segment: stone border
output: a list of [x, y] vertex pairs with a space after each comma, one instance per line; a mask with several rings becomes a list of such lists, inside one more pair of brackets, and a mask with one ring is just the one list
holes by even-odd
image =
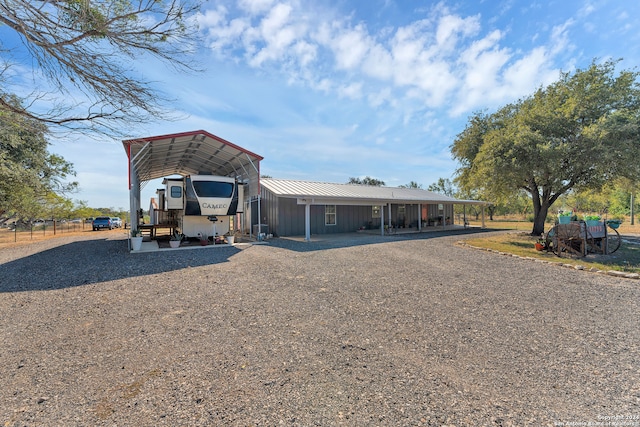
[[588, 268], [582, 265], [566, 264], [568, 263], [549, 261], [533, 257], [515, 255], [507, 252], [499, 251], [493, 249], [474, 246], [462, 241], [458, 241], [456, 245], [467, 247], [472, 249], [481, 250], [498, 254], [500, 255], [509, 256], [525, 260], [529, 260], [546, 264], [554, 265], [566, 268], [568, 268], [617, 277], [629, 279], [640, 279], [640, 274], [636, 273], [628, 273], [616, 270], [601, 270], [594, 267]]

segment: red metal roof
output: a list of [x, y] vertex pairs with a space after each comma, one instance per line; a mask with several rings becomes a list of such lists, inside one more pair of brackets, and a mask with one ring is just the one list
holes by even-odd
[[263, 157], [204, 130], [186, 132], [131, 139], [122, 141], [125, 150], [129, 159], [129, 168], [137, 175], [139, 182], [143, 182], [172, 175], [186, 175], [204, 173], [225, 176], [237, 177], [248, 182], [252, 193], [259, 191], [259, 163]]

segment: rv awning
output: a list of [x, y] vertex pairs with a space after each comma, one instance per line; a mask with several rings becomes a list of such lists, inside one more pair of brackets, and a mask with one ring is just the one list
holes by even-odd
[[256, 196], [259, 191], [259, 162], [264, 158], [204, 130], [197, 130], [188, 132], [132, 139], [122, 141], [129, 160], [130, 175], [135, 174], [139, 183], [172, 175], [209, 174], [224, 176], [235, 177], [249, 184], [250, 196]]

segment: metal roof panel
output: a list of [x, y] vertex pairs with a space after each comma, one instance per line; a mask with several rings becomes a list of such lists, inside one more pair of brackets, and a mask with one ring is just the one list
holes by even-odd
[[184, 176], [192, 174], [207, 173], [216, 175], [237, 177], [249, 183], [250, 195], [256, 195], [259, 187], [259, 163], [263, 157], [208, 132], [203, 130], [197, 130], [188, 132], [131, 139], [122, 141], [125, 150], [130, 161], [130, 166], [138, 178], [139, 182], [143, 182], [176, 174]]
[[441, 203], [486, 204], [486, 202], [478, 201], [460, 200], [427, 190], [413, 188], [393, 187], [385, 187], [351, 184], [346, 184], [306, 181], [265, 178], [261, 180], [261, 185], [278, 196], [292, 198], [334, 199], [352, 200], [360, 202], [369, 200], [374, 201], [386, 201], [396, 203]]

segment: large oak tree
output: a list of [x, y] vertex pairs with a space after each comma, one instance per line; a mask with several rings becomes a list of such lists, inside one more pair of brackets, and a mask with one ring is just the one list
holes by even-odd
[[640, 175], [638, 159], [640, 155], [640, 89], [638, 83], [639, 72], [625, 70], [616, 74], [616, 60], [600, 64], [592, 63], [587, 69], [579, 69], [572, 73], [563, 73], [558, 81], [546, 87], [538, 89], [533, 95], [507, 105], [493, 114], [477, 113], [471, 117], [465, 129], [457, 137], [451, 147], [453, 156], [461, 163], [456, 180], [462, 189], [477, 189], [484, 199], [502, 200], [523, 189], [530, 194], [533, 205], [534, 219], [532, 234], [538, 235], [544, 232], [544, 225], [549, 209], [558, 198], [571, 189], [599, 189], [605, 182], [620, 177], [627, 177], [636, 181]]

